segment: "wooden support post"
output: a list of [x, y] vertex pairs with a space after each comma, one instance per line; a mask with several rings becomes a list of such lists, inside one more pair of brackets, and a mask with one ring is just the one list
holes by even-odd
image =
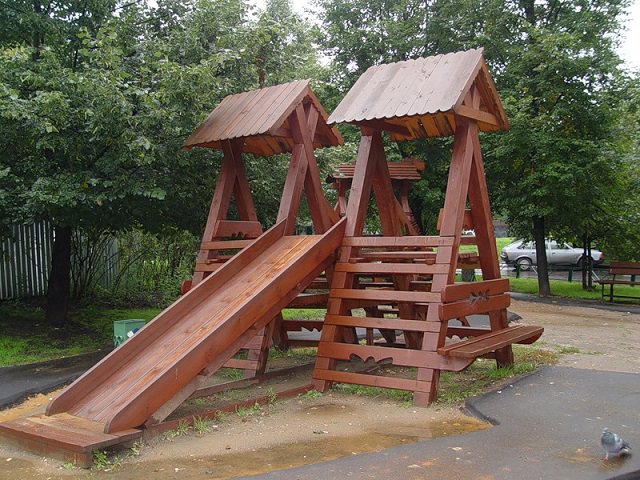
[[[482, 273], [483, 280], [499, 279], [501, 277], [490, 206], [483, 161], [478, 134], [473, 136], [473, 160], [469, 186], [469, 200]], [[492, 331], [500, 330], [508, 327], [508, 322], [506, 309], [489, 312], [490, 323]], [[514, 361], [512, 347], [509, 345], [496, 351], [495, 356], [498, 366], [511, 366]], [[480, 95], [475, 86], [471, 94], [471, 100], [473, 108], [478, 108], [480, 100]]]
[[[371, 157], [373, 138], [373, 132], [367, 129], [363, 129], [357, 157], [353, 181], [350, 195], [346, 210], [346, 215], [345, 237], [352, 237], [361, 235], [366, 217], [367, 207], [372, 185], [372, 177], [375, 170], [375, 163]], [[332, 324], [323, 326], [321, 337], [321, 342], [334, 343], [339, 341], [343, 338], [345, 327], [340, 327]], [[335, 272], [331, 284], [331, 290], [338, 288], [354, 288], [354, 275], [346, 272]], [[344, 315], [351, 315], [344, 298], [330, 297], [327, 308], [327, 314]], [[317, 358], [314, 372], [318, 370], [335, 370], [336, 360], [328, 357], [324, 357], [319, 354]], [[313, 385], [316, 390], [323, 392], [331, 386], [331, 380], [317, 378], [314, 376]], [[354, 247], [343, 246], [338, 260], [347, 263], [352, 254]]]

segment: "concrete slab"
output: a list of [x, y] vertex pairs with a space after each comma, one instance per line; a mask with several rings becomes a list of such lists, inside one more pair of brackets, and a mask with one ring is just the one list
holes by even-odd
[[37, 393], [45, 393], [72, 382], [106, 355], [110, 350], [103, 350], [95, 352], [43, 362], [18, 366], [0, 368], [0, 409], [3, 409], [21, 401], [31, 395]]
[[[640, 375], [555, 367], [547, 367], [502, 389], [470, 400], [467, 405], [470, 410], [495, 424], [494, 428], [463, 435], [440, 438], [385, 450], [380, 452], [348, 457], [333, 461], [246, 478], [314, 480], [321, 478], [439, 479], [502, 479], [506, 480], [553, 479], [597, 480], [619, 478], [640, 478]], [[618, 433], [634, 447], [635, 455], [604, 463], [599, 443], [601, 429], [606, 426]]]

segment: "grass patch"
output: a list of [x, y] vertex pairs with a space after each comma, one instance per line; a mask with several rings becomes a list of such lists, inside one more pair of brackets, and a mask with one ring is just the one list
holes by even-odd
[[220, 372], [221, 376], [233, 381], [242, 380], [240, 379], [244, 378], [244, 374], [243, 370], [235, 368], [222, 368]]
[[19, 302], [0, 302], [0, 367], [23, 364], [47, 360], [93, 351], [112, 346], [113, 321], [134, 318], [149, 320], [155, 317], [160, 311], [159, 309], [102, 309], [95, 307], [75, 307], [70, 310], [68, 323], [62, 328], [58, 329], [52, 327], [46, 322], [44, 309], [37, 305], [29, 305]]
[[[498, 368], [493, 360], [480, 359], [475, 362], [467, 369], [461, 372], [441, 372], [437, 403], [442, 404], [457, 404], [463, 402], [466, 398], [483, 393], [501, 383], [509, 379], [533, 372], [541, 365], [553, 364], [558, 361], [559, 355], [552, 351], [537, 348], [513, 345], [515, 360], [514, 366], [506, 368]], [[408, 391], [349, 384], [336, 384], [335, 389], [339, 391], [353, 395], [386, 398], [397, 401], [405, 406], [410, 406], [412, 402], [412, 393]], [[415, 378], [415, 369], [402, 369], [399, 376]]]
[[[514, 241], [516, 237], [502, 237], [496, 238], [496, 242], [497, 252], [499, 256], [501, 250], [506, 246]], [[477, 252], [477, 247], [474, 245], [460, 245], [460, 252]]]
[[557, 363], [559, 356], [553, 351], [532, 347], [513, 345], [515, 361], [513, 366], [504, 368], [497, 367], [494, 360], [480, 359], [475, 362], [467, 369], [462, 372], [442, 372], [440, 380], [440, 386], [437, 403], [454, 404], [462, 402], [469, 397], [483, 393], [498, 384], [515, 377], [532, 372], [541, 366]]
[[353, 395], [380, 398], [385, 398], [397, 401], [409, 407], [412, 403], [412, 392], [401, 390], [350, 384], [339, 383], [334, 386], [335, 390]]
[[575, 354], [582, 353], [580, 349], [578, 347], [568, 346], [561, 346], [558, 350], [559, 355], [560, 354]]
[[302, 348], [291, 348], [286, 350], [282, 350], [277, 348], [271, 348], [269, 352], [269, 359], [286, 358], [293, 358], [298, 359], [302, 361], [313, 360], [316, 358], [317, 352], [317, 347], [304, 347]]
[[[550, 280], [551, 293], [555, 296], [566, 298], [584, 299], [602, 301], [601, 291], [599, 287], [595, 287], [593, 291], [583, 290], [581, 281], [568, 282], [559, 280]], [[514, 292], [538, 295], [538, 282], [537, 278], [517, 278], [509, 277], [510, 286], [510, 290]], [[640, 296], [640, 288], [621, 285], [617, 285], [614, 291], [616, 294], [630, 296]], [[621, 299], [631, 303], [640, 303], [640, 298], [638, 299]], [[621, 303], [617, 298], [616, 302]]]
[[243, 419], [260, 413], [262, 412], [262, 406], [257, 402], [251, 407], [240, 407], [236, 410], [236, 414], [238, 417]]
[[326, 309], [308, 309], [293, 308], [289, 309], [285, 309], [282, 313], [285, 320], [322, 320], [326, 312]]

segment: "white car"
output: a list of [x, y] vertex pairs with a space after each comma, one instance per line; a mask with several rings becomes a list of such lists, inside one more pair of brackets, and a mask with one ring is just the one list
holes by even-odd
[[[500, 255], [501, 260], [506, 263], [516, 265], [523, 271], [529, 270], [531, 266], [537, 264], [535, 245], [533, 241], [516, 240], [502, 249]], [[548, 264], [565, 265], [575, 265], [581, 268], [583, 259], [583, 249], [572, 247], [565, 243], [561, 243], [551, 240], [545, 240], [546, 255]], [[600, 264], [604, 259], [604, 254], [600, 251], [591, 248], [591, 255], [594, 264]]]

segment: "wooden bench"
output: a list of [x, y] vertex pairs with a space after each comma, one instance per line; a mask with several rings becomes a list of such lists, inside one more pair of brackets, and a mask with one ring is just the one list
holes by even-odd
[[[614, 285], [626, 285], [635, 286], [640, 285], [640, 281], [636, 281], [636, 275], [640, 275], [640, 262], [612, 262], [608, 268], [608, 272], [611, 278], [597, 280], [601, 285], [602, 298], [609, 297], [609, 301], [612, 302], [614, 298], [640, 298], [640, 296], [618, 295], [614, 295]], [[604, 293], [606, 285], [609, 285], [609, 291], [608, 296]], [[630, 279], [620, 279], [619, 276], [628, 277]]]
[[501, 330], [483, 334], [471, 339], [451, 344], [437, 349], [438, 353], [442, 355], [461, 358], [476, 358], [514, 343], [523, 344], [530, 344], [535, 342], [542, 334], [544, 330], [542, 327], [534, 326], [516, 325], [518, 326], [509, 327]]

